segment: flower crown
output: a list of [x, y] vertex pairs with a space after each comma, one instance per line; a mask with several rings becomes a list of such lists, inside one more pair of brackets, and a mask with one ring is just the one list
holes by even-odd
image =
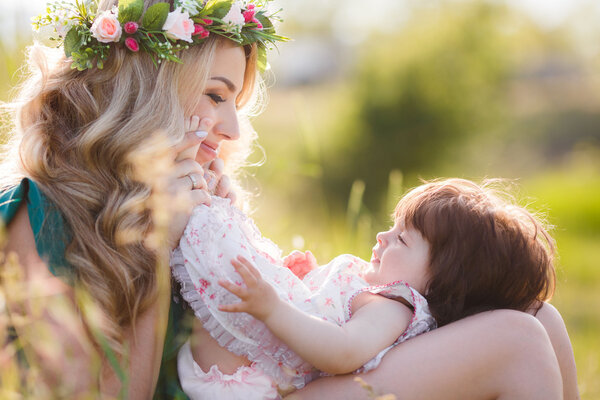
[[286, 41], [290, 39], [276, 34], [272, 21], [281, 19], [275, 13], [267, 14], [267, 5], [271, 0], [175, 0], [173, 12], [168, 2], [156, 3], [143, 12], [144, 0], [119, 0], [119, 6], [107, 11], [98, 12], [98, 0], [76, 0], [72, 2], [63, 0], [49, 3], [47, 7], [47, 14], [32, 18], [34, 30], [39, 31], [44, 27], [50, 27], [49, 39], [64, 47], [65, 55], [72, 60], [71, 67], [81, 71], [96, 67], [102, 70], [105, 60], [109, 57], [110, 45], [123, 45], [132, 52], [144, 51], [150, 55], [156, 66], [165, 60], [181, 63], [177, 52], [202, 42], [212, 34], [223, 36], [241, 45], [257, 43], [258, 53], [257, 66], [262, 73], [267, 67], [266, 53], [268, 47], [279, 41]]

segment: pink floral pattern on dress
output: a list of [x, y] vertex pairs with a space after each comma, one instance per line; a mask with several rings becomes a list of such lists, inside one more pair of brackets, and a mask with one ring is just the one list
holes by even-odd
[[[241, 283], [240, 278], [231, 265], [231, 260], [240, 255], [253, 260], [262, 275], [275, 289], [281, 298], [302, 310], [325, 320], [341, 325], [351, 317], [351, 304], [356, 295], [366, 291], [390, 297], [404, 297], [415, 309], [413, 320], [407, 330], [394, 345], [408, 338], [435, 328], [435, 322], [428, 311], [426, 300], [415, 290], [401, 281], [378, 287], [369, 286], [362, 278], [370, 263], [351, 255], [340, 255], [329, 263], [311, 271], [301, 280], [289, 269], [284, 267], [280, 249], [272, 242], [261, 235], [252, 220], [232, 205], [228, 199], [213, 197], [211, 207], [203, 205], [196, 207], [181, 240], [180, 245], [172, 254], [171, 263], [173, 274], [180, 283], [182, 294], [204, 326], [221, 345], [234, 353], [245, 356], [269, 376], [281, 387], [293, 386], [299, 388], [320, 374], [312, 366], [304, 361], [271, 333], [263, 323], [244, 313], [227, 313], [219, 311], [217, 305], [239, 301], [236, 297], [218, 285], [217, 280], [224, 279]], [[376, 366], [391, 346], [360, 369], [367, 370]]]

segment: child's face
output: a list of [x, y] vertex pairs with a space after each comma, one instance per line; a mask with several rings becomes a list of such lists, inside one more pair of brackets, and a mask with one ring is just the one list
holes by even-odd
[[364, 277], [369, 284], [376, 285], [388, 284], [397, 281], [403, 281], [424, 295], [429, 275], [429, 244], [421, 235], [419, 231], [411, 228], [406, 228], [397, 220], [395, 224], [389, 231], [377, 233], [377, 244], [373, 249], [371, 261], [372, 268]]

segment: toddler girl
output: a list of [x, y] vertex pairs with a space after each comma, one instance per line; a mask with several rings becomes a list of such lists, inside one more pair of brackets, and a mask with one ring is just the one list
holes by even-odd
[[[250, 220], [225, 200], [215, 198], [211, 207], [199, 206], [193, 215], [172, 261], [175, 276], [182, 282], [182, 293], [204, 326], [219, 343], [233, 353], [246, 356], [253, 364], [247, 371], [248, 383], [240, 376], [236, 379], [219, 375], [219, 379], [205, 379], [197, 398], [205, 398], [208, 380], [213, 384], [218, 381], [219, 389], [251, 387], [268, 375], [278, 387], [300, 387], [320, 373], [337, 374], [374, 369], [388, 350], [404, 340], [434, 328], [436, 323], [443, 325], [472, 314], [490, 309], [509, 308], [525, 311], [532, 307], [539, 307], [552, 293], [554, 281], [552, 240], [540, 222], [524, 209], [504, 201], [489, 189], [460, 178], [424, 184], [410, 192], [396, 206], [394, 226], [386, 232], [378, 233], [370, 264], [350, 255], [339, 256], [326, 265], [312, 270], [301, 280], [283, 265], [280, 252], [274, 244], [261, 236]], [[189, 371], [201, 372], [193, 362], [189, 348], [184, 346], [180, 353], [179, 371], [185, 391], [186, 381], [192, 382]], [[277, 392], [265, 390], [258, 398], [276, 398]], [[291, 264], [311, 262], [296, 255]]]

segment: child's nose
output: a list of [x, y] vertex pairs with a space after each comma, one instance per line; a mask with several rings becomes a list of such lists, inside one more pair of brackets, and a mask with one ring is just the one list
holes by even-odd
[[381, 232], [376, 235], [376, 237], [377, 243], [381, 245], [383, 244], [383, 233]]

